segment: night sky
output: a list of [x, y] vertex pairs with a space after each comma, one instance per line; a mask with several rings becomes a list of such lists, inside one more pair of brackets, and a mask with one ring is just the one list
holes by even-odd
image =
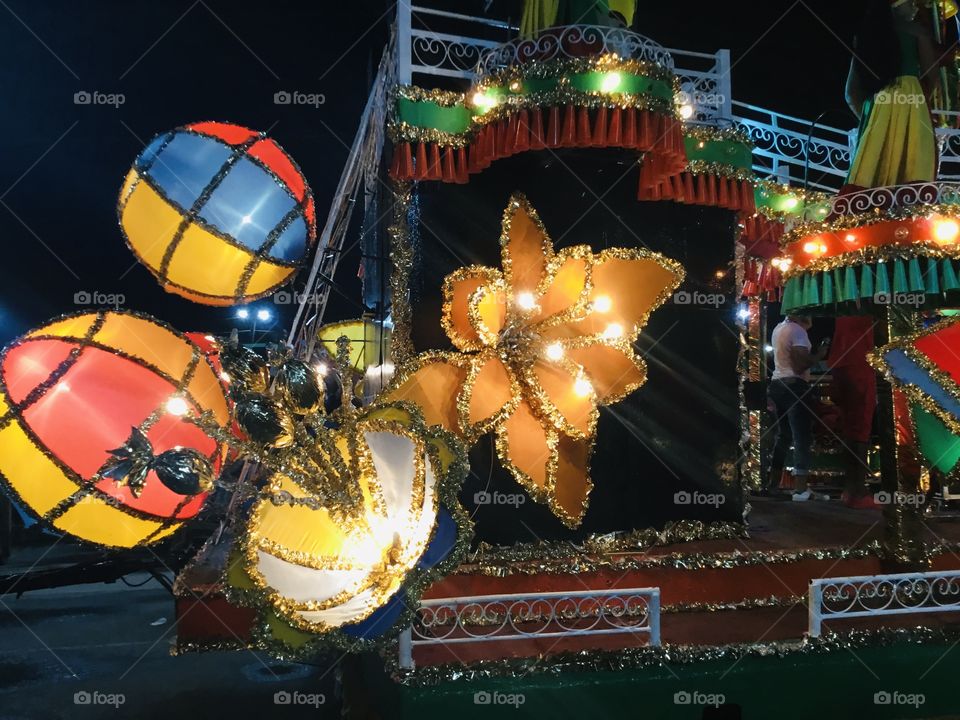
[[[115, 204], [121, 181], [138, 152], [153, 135], [194, 120], [227, 120], [270, 132], [300, 165], [313, 189], [321, 225], [352, 140], [393, 11], [385, 0], [340, 2], [152, 1], [113, 2], [0, 0], [0, 67], [4, 129], [0, 143], [0, 228], [5, 257], [0, 270], [0, 344], [58, 314], [85, 309], [74, 302], [76, 292], [123, 294], [126, 307], [148, 312], [184, 330], [226, 331], [234, 324], [230, 310], [205, 308], [164, 292], [125, 247], [117, 226]], [[825, 122], [846, 128], [855, 123], [844, 110], [842, 90], [849, 58], [847, 49], [860, 3], [834, 2], [641, 3], [639, 30], [666, 46], [708, 52], [727, 46], [733, 52], [733, 98], [806, 118], [837, 109]], [[342, 262], [337, 280], [342, 292], [331, 301], [329, 320], [359, 315], [358, 251]], [[327, 102], [317, 107], [273, 104], [275, 92], [323, 93]], [[76, 92], [122, 93], [124, 102], [116, 107], [74, 104]], [[485, 2], [432, 3], [465, 13], [480, 14]], [[520, 3], [494, 1], [490, 13], [518, 17]], [[354, 227], [347, 244], [357, 239]]]

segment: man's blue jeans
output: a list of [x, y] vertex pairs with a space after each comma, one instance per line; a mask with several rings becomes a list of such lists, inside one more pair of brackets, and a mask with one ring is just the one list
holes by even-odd
[[793, 474], [802, 476], [809, 475], [811, 460], [812, 430], [812, 413], [809, 394], [810, 386], [808, 382], [800, 378], [786, 378], [771, 381], [768, 394], [775, 408], [776, 420], [776, 432], [771, 464], [772, 468], [784, 468], [786, 454], [793, 442]]

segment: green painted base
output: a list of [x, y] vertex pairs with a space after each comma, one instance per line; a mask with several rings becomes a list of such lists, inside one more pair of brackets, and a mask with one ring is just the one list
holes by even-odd
[[[938, 644], [900, 644], [838, 651], [826, 654], [799, 654], [783, 657], [748, 657], [665, 667], [602, 672], [554, 674], [534, 671], [522, 678], [484, 679], [472, 682], [451, 682], [432, 687], [400, 686], [380, 678], [376, 694], [382, 718], [485, 720], [492, 718], [577, 718], [583, 720], [606, 718], [669, 718], [673, 720], [700, 720], [704, 718], [742, 718], [752, 720], [864, 717], [872, 719], [960, 717], [960, 699], [955, 680], [960, 660], [960, 649]], [[731, 706], [708, 711], [703, 703], [719, 701], [740, 708], [740, 714]]]

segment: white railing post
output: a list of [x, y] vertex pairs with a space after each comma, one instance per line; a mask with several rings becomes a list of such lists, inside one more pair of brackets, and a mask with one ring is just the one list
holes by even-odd
[[809, 588], [808, 609], [808, 635], [811, 637], [819, 637], [821, 634], [822, 616], [822, 586], [817, 583], [811, 583]]
[[412, 8], [408, 0], [397, 0], [397, 83], [408, 85], [412, 83], [412, 52], [411, 48], [412, 36]]
[[415, 665], [412, 654], [412, 628], [408, 627], [399, 635], [399, 665], [401, 669], [408, 670], [414, 669]]
[[660, 629], [660, 622], [661, 618], [660, 607], [660, 590], [656, 587], [648, 598], [649, 636], [649, 645], [657, 647], [661, 646]]
[[720, 108], [720, 118], [727, 119], [732, 119], [733, 115], [732, 102], [732, 89], [731, 70], [730, 53], [729, 49], [721, 49], [716, 52], [718, 77], [717, 80], [717, 92], [722, 96], [722, 100]]

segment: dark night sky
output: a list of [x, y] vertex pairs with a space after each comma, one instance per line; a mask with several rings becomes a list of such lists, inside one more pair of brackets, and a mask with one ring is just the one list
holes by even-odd
[[[387, 0], [354, 0], [348, 3], [224, 0], [126, 2], [4, 0], [0, 9], [0, 83], [2, 87], [3, 131], [0, 140], [0, 229], [6, 259], [0, 268], [0, 344], [53, 316], [79, 309], [72, 300], [78, 291], [124, 294], [127, 307], [151, 313], [182, 329], [227, 330], [232, 323], [229, 310], [204, 308], [163, 292], [126, 249], [116, 226], [115, 201], [122, 178], [141, 148], [154, 134], [193, 120], [222, 119], [269, 131], [301, 165], [314, 191], [321, 221], [325, 216], [365, 100], [371, 64], [379, 57], [391, 12]], [[666, 46], [712, 52], [723, 46], [732, 49], [734, 98], [809, 119], [829, 108], [843, 108], [842, 87], [849, 55], [841, 42], [849, 43], [860, 3], [827, 1], [748, 3], [688, 2], [641, 4], [640, 30]], [[274, 105], [273, 94], [281, 89], [325, 94], [328, 102], [318, 108]], [[75, 92], [124, 93], [121, 107], [75, 105]], [[347, 294], [359, 298], [355, 255], [343, 262], [338, 278]], [[357, 315], [358, 307], [341, 298], [333, 302], [328, 319]], [[467, 13], [481, 13], [482, 1], [434, 4]], [[517, 12], [520, 2], [495, 2], [492, 12]], [[831, 125], [853, 126], [852, 116], [828, 118]]]

